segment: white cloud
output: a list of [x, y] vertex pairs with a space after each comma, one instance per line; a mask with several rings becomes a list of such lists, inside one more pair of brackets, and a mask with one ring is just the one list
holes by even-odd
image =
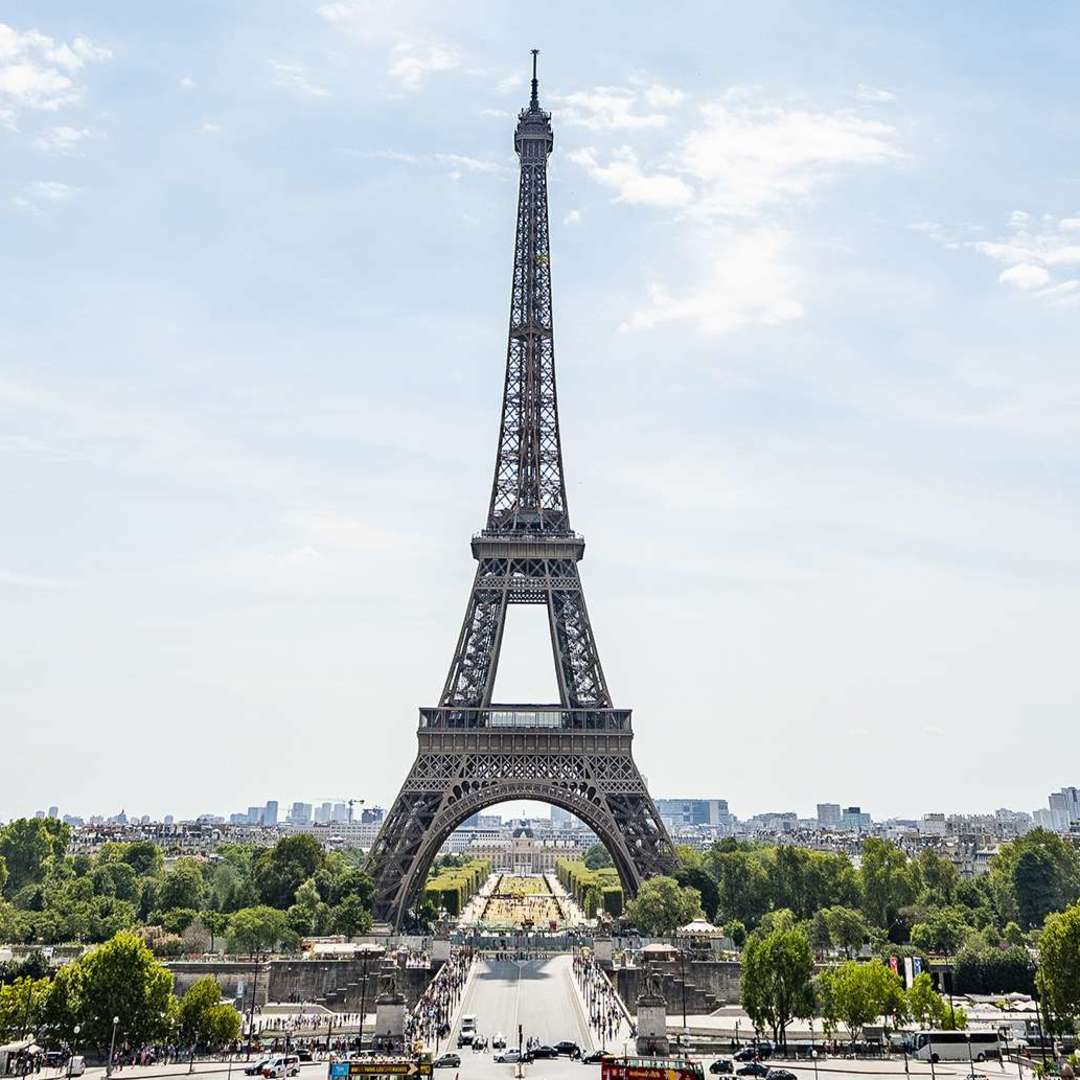
[[84, 90], [74, 77], [87, 63], [108, 61], [112, 52], [82, 37], [76, 37], [70, 43], [60, 42], [36, 30], [20, 31], [5, 23], [0, 23], [0, 123], [13, 128], [19, 108], [55, 111], [78, 101]]
[[597, 160], [595, 151], [591, 148], [573, 151], [568, 155], [571, 161], [582, 166], [593, 180], [616, 190], [616, 201], [658, 207], [682, 207], [689, 203], [693, 195], [692, 189], [679, 177], [657, 173], [649, 175], [642, 172], [635, 153], [630, 147], [623, 146], [613, 151], [609, 164], [603, 165]]
[[649, 288], [650, 304], [632, 315], [623, 325], [624, 330], [650, 329], [664, 322], [689, 321], [706, 333], [725, 333], [751, 324], [774, 325], [802, 317], [804, 306], [793, 296], [796, 274], [785, 257], [792, 244], [791, 234], [783, 230], [763, 228], [726, 236], [717, 246], [724, 253], [712, 261], [701, 287], [687, 289], [682, 296], [673, 296], [664, 284], [654, 283]]
[[1000, 282], [1024, 291], [1028, 291], [1046, 285], [1049, 280], [1049, 272], [1042, 267], [1027, 263], [1020, 263], [1003, 271], [999, 276]]
[[559, 110], [559, 123], [601, 131], [633, 130], [664, 127], [669, 121], [668, 115], [659, 111], [641, 112], [638, 107], [643, 102], [654, 109], [677, 103], [671, 98], [680, 92], [657, 87], [650, 101], [649, 91], [641, 92], [632, 89], [612, 87], [596, 87], [587, 91], [579, 91], [565, 96], [553, 96], [552, 100]]
[[988, 240], [970, 239], [971, 229], [967, 230], [969, 239], [956, 239], [961, 233], [938, 226], [922, 230], [933, 239], [951, 249], [966, 248], [1005, 266], [998, 276], [999, 283], [1022, 292], [1052, 307], [1071, 309], [1080, 307], [1080, 281], [1071, 277], [1055, 281], [1054, 271], [1080, 266], [1080, 247], [1076, 234], [1080, 229], [1080, 217], [1056, 217], [1046, 213], [1037, 219], [1028, 211], [1016, 210], [1009, 214], [1004, 234]]
[[77, 153], [81, 143], [88, 139], [96, 138], [97, 133], [91, 128], [78, 128], [67, 125], [59, 125], [44, 129], [35, 137], [33, 145], [36, 149], [46, 152], [67, 155], [71, 155]]
[[498, 81], [496, 85], [496, 91], [501, 94], [506, 94], [522, 86], [525, 81], [524, 75], [519, 72], [508, 76]]
[[453, 71], [461, 65], [460, 55], [455, 48], [437, 43], [423, 45], [410, 42], [400, 42], [392, 51], [388, 72], [399, 84], [402, 89], [411, 92], [419, 91], [430, 74]]
[[330, 91], [324, 87], [311, 82], [307, 77], [304, 67], [300, 64], [275, 61], [270, 61], [270, 65], [274, 73], [274, 80], [276, 85], [296, 92], [304, 96], [313, 97], [330, 97]]
[[421, 155], [393, 150], [376, 150], [366, 156], [409, 165], [435, 165], [445, 167], [449, 170], [448, 175], [454, 179], [460, 179], [464, 173], [496, 175], [508, 174], [509, 170], [506, 165], [486, 159], [451, 153], [435, 153], [428, 155]]
[[223, 127], [218, 123], [210, 121], [206, 121], [198, 128], [198, 132], [202, 134], [213, 135], [221, 133], [223, 131]]
[[756, 104], [740, 96], [702, 106], [703, 125], [687, 136], [677, 156], [681, 168], [699, 182], [703, 191], [697, 209], [706, 214], [749, 215], [765, 205], [808, 197], [816, 187], [830, 180], [842, 169], [891, 162], [900, 159], [896, 130], [890, 125], [845, 111], [825, 111]]
[[577, 209], [572, 209], [567, 213], [563, 219], [563, 224], [568, 225], [574, 225], [579, 224], [582, 218], [581, 212]]
[[855, 95], [858, 100], [863, 102], [875, 104], [885, 104], [895, 102], [896, 98], [895, 93], [885, 89], [875, 87], [860, 83], [856, 88]]
[[190, 90], [196, 88], [197, 84], [195, 80], [190, 75], [185, 75], [178, 80], [178, 87], [183, 90]]
[[673, 108], [679, 105], [686, 99], [686, 95], [682, 90], [654, 82], [643, 90], [642, 96], [648, 106], [658, 109]]
[[40, 180], [29, 182], [13, 200], [14, 205], [27, 212], [38, 215], [45, 213], [47, 208], [68, 202], [79, 192], [78, 188], [61, 182]]

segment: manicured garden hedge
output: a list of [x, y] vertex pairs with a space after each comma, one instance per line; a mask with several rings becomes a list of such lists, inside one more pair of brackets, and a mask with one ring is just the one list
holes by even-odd
[[599, 889], [602, 900], [602, 910], [612, 916], [621, 915], [623, 908], [623, 894], [617, 871], [612, 867], [608, 867], [592, 870], [582, 861], [577, 860], [559, 859], [556, 863], [556, 872], [560, 881], [584, 910], [585, 904], [585, 894], [592, 885]]
[[452, 916], [459, 915], [467, 902], [479, 889], [491, 872], [491, 863], [489, 859], [475, 859], [459, 867], [443, 869], [425, 885], [425, 897], [431, 900], [437, 909], [443, 908]]

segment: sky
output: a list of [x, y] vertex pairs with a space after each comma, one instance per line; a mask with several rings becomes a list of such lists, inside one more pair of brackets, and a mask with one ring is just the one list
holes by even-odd
[[[1073, 4], [832, 3], [435, 3], [314, 0], [165, 4], [7, 1], [0, 8], [0, 820], [55, 804], [65, 813], [228, 813], [258, 802], [352, 797], [388, 806], [413, 760], [417, 707], [437, 703], [474, 571], [467, 540], [485, 521], [502, 385], [516, 192], [515, 114], [526, 103], [529, 48], [540, 48], [541, 98], [556, 131], [549, 181], [561, 429], [572, 521], [589, 542], [581, 576], [615, 704], [634, 709], [635, 755], [654, 795], [724, 797], [739, 816], [841, 801], [884, 816], [1044, 806], [1047, 792], [1080, 781], [1076, 611], [1080, 610], [1080, 13]], [[512, 608], [496, 695], [503, 700], [553, 700], [555, 671], [538, 611]]]

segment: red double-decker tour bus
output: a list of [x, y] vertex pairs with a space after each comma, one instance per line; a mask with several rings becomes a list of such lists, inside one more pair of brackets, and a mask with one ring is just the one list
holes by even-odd
[[703, 1066], [698, 1062], [683, 1058], [644, 1058], [622, 1057], [602, 1061], [601, 1070], [601, 1080], [704, 1080]]

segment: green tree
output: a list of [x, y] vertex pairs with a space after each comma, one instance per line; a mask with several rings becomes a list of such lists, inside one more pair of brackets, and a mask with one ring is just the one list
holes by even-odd
[[810, 934], [810, 940], [816, 956], [823, 958], [833, 944], [824, 910], [818, 910], [813, 917]]
[[732, 843], [720, 842], [712, 847], [705, 855], [705, 867], [717, 883], [718, 897], [716, 918], [724, 921], [737, 920], [753, 928], [770, 907], [768, 876], [757, 852], [736, 845]]
[[205, 893], [205, 883], [203, 875], [202, 864], [197, 860], [190, 858], [180, 858], [165, 876], [158, 897], [158, 902], [162, 911], [168, 911], [177, 908], [199, 910], [203, 904]]
[[333, 910], [332, 915], [334, 932], [342, 935], [349, 939], [369, 932], [372, 924], [372, 916], [370, 911], [358, 895], [354, 894], [346, 897]]
[[1045, 829], [1037, 828], [1004, 845], [991, 861], [987, 887], [1001, 923], [1013, 919], [1024, 929], [1037, 928], [1049, 912], [1062, 911], [1080, 898], [1080, 853], [1065, 839]]
[[107, 1049], [112, 1033], [112, 1019], [118, 1017], [117, 1038], [136, 1046], [165, 1039], [173, 1020], [175, 1006], [170, 972], [156, 960], [142, 939], [130, 931], [124, 931], [61, 970], [70, 971], [56, 991], [66, 1000], [68, 1015], [81, 1026], [80, 1040], [102, 1051]]
[[635, 898], [626, 905], [627, 916], [645, 935], [664, 936], [671, 935], [681, 926], [697, 917], [701, 910], [701, 896], [696, 889], [680, 886], [674, 878], [666, 876], [656, 876], [644, 882]]
[[265, 904], [253, 907], [242, 909], [230, 917], [227, 933], [227, 947], [229, 952], [243, 954], [251, 954], [272, 949], [284, 938], [287, 928], [285, 914]]
[[16, 819], [0, 830], [0, 856], [6, 865], [6, 895], [13, 896], [26, 886], [43, 880], [53, 853], [53, 839], [42, 819]]
[[36, 978], [26, 975], [0, 986], [0, 1043], [14, 1040], [34, 1033], [41, 1026], [50, 985], [50, 978]]
[[0, 854], [0, 896], [3, 895], [5, 886], [9, 876], [7, 866], [6, 859]]
[[861, 912], [852, 908], [838, 905], [827, 909], [822, 913], [826, 922], [830, 938], [834, 946], [844, 950], [849, 958], [859, 950], [866, 941], [869, 933], [869, 928]]
[[325, 853], [316, 839], [306, 834], [285, 837], [271, 848], [264, 851], [256, 857], [253, 869], [254, 882], [263, 904], [283, 909], [292, 904], [297, 890], [307, 879], [312, 878], [324, 867], [326, 860]]
[[940, 1029], [945, 1023], [947, 1006], [941, 995], [934, 989], [931, 977], [926, 971], [916, 976], [907, 992], [907, 1014], [923, 1028]]
[[1035, 969], [1027, 950], [1022, 947], [1012, 946], [1001, 947], [989, 945], [974, 934], [957, 953], [953, 962], [953, 984], [957, 992], [965, 994], [1032, 993], [1035, 985], [1034, 981]]
[[1060, 1016], [1075, 1016], [1080, 1013], [1080, 903], [1060, 913], [1051, 915], [1047, 918], [1039, 940], [1039, 980], [1053, 1012]]
[[812, 1015], [814, 1002], [811, 987], [814, 963], [809, 940], [804, 932], [798, 929], [778, 928], [767, 934], [756, 932], [750, 936], [742, 953], [741, 999], [743, 1007], [758, 1029], [771, 1028], [774, 1041], [781, 1045], [786, 1045], [786, 1028], [793, 1018]]
[[862, 906], [867, 918], [885, 931], [891, 938], [899, 917], [900, 909], [913, 903], [918, 893], [917, 873], [912, 869], [904, 852], [888, 842], [877, 838], [869, 838], [864, 842], [860, 872], [862, 887]]
[[890, 1015], [900, 1017], [905, 1014], [907, 1005], [902, 983], [896, 974], [878, 960], [865, 963], [850, 961], [845, 963], [835, 970], [832, 983], [833, 1005], [836, 1015], [844, 1024], [853, 1042], [859, 1037], [864, 1027]]
[[605, 846], [600, 843], [591, 845], [586, 851], [583, 860], [588, 868], [594, 870], [614, 865], [610, 854]]
[[741, 949], [744, 945], [747, 939], [747, 930], [744, 924], [736, 918], [728, 922], [724, 927], [724, 932], [732, 941], [736, 948]]
[[177, 1010], [177, 1020], [181, 1045], [213, 1051], [218, 1050], [235, 1041], [240, 1036], [240, 1015], [233, 1006], [222, 1003], [220, 987], [214, 978], [209, 976], [193, 983], [180, 1000]]
[[201, 914], [201, 920], [209, 933], [210, 939], [208, 951], [212, 953], [217, 939], [226, 933], [229, 920], [228, 915], [217, 911], [207, 911]]
[[940, 906], [950, 905], [955, 901], [960, 881], [959, 873], [952, 862], [930, 847], [921, 851], [916, 860], [923, 885], [923, 896], [927, 901]]
[[951, 955], [956, 953], [973, 929], [968, 920], [969, 916], [967, 909], [954, 906], [931, 911], [925, 920], [917, 923], [911, 928], [911, 943], [918, 948], [933, 953]]

